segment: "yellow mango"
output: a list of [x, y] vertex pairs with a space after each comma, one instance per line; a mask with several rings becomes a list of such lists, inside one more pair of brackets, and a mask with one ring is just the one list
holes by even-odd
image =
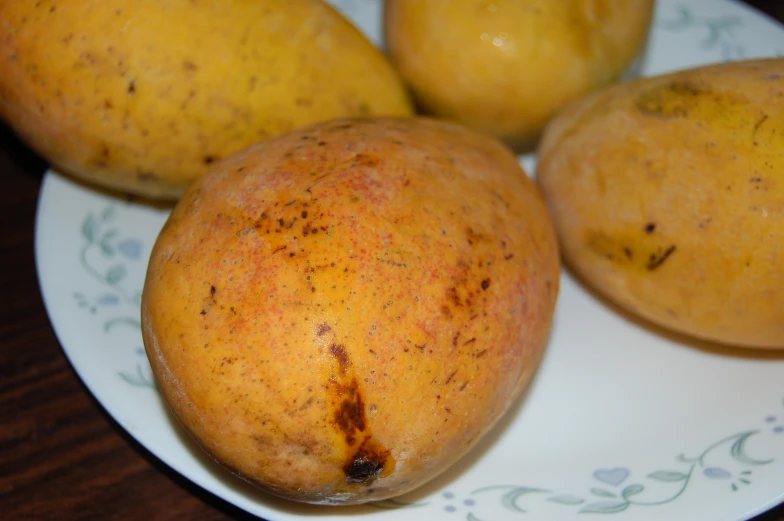
[[565, 104], [592, 90], [617, 80], [631, 65], [645, 47], [653, 10], [654, 0], [386, 0], [384, 15], [385, 40], [393, 62], [411, 88], [417, 102], [426, 113], [455, 120], [499, 137], [519, 151], [530, 149], [538, 138], [547, 121]]
[[100, 1], [2, 0], [0, 4], [0, 115], [34, 149], [61, 170], [99, 185], [151, 197], [177, 198], [192, 180], [206, 172], [213, 162], [251, 144], [307, 124], [339, 117], [371, 115], [404, 116], [413, 113], [406, 92], [389, 61], [347, 20], [322, 0], [209, 1], [169, 0]]
[[634, 314], [673, 331], [716, 342], [755, 347], [784, 348], [784, 278], [782, 248], [784, 238], [784, 59], [759, 59], [711, 65], [627, 82], [588, 96], [564, 110], [548, 127], [539, 150], [537, 176], [558, 232], [566, 262], [593, 287]]
[[442, 472], [474, 446], [506, 412], [533, 376], [546, 343], [559, 286], [559, 262], [555, 235], [542, 198], [513, 155], [497, 141], [447, 122], [414, 118], [367, 118], [331, 122], [303, 128], [261, 143], [227, 158], [190, 186], [173, 211], [154, 245], [143, 291], [142, 324], [144, 343], [161, 392], [181, 422], [207, 452], [231, 471], [271, 493], [298, 501], [327, 505], [360, 503], [388, 498], [412, 490]]

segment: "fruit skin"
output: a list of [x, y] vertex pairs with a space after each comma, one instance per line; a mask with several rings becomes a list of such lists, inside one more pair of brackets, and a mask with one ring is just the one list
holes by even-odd
[[632, 313], [671, 330], [720, 343], [751, 347], [784, 348], [784, 276], [780, 246], [784, 241], [784, 59], [762, 59], [713, 65], [632, 81], [594, 94], [565, 109], [548, 127], [539, 150], [537, 176], [554, 220], [566, 262], [588, 283]]
[[178, 198], [189, 182], [206, 172], [214, 161], [254, 143], [303, 125], [339, 117], [370, 115], [404, 116], [413, 114], [406, 90], [389, 62], [353, 25], [321, 0], [208, 1], [88, 0], [65, 2], [57, 0], [1, 0], [0, 5], [0, 115], [34, 149], [59, 169], [97, 185], [154, 198]]
[[477, 443], [517, 398], [534, 373], [544, 349], [560, 282], [557, 242], [540, 194], [508, 149], [492, 139], [447, 122], [415, 118], [339, 120], [301, 129], [228, 157], [186, 191], [160, 233], [151, 256], [143, 292], [142, 323], [144, 343], [162, 394], [184, 426], [210, 455], [237, 474], [276, 495], [306, 503], [351, 504], [383, 499], [409, 491], [440, 473]]
[[391, 59], [412, 91], [417, 102], [426, 113], [455, 120], [497, 136], [519, 151], [531, 150], [548, 120], [564, 105], [582, 95], [617, 80], [632, 64], [645, 46], [653, 12], [654, 0], [427, 0], [386, 0], [384, 15], [384, 37]]

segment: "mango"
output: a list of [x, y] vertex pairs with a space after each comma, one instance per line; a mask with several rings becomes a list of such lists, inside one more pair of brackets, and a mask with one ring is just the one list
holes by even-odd
[[618, 80], [642, 53], [647, 41], [654, 5], [652, 0], [386, 0], [384, 14], [384, 37], [392, 61], [411, 90], [418, 105], [425, 113], [457, 121], [498, 137], [518, 151], [532, 150], [546, 124], [563, 105], [589, 92]]
[[772, 58], [716, 64], [635, 80], [595, 93], [566, 108], [548, 127], [540, 147], [536, 174], [557, 230], [566, 263], [593, 288], [636, 316], [669, 330], [699, 339], [739, 346], [766, 348], [784, 348], [784, 260], [780, 248], [784, 238], [784, 59]]
[[160, 389], [177, 418], [207, 453], [232, 472], [272, 494], [298, 501], [325, 505], [365, 503], [406, 493], [438, 475], [471, 449], [509, 409], [534, 374], [546, 344], [559, 286], [559, 262], [556, 237], [541, 196], [512, 153], [497, 141], [454, 124], [423, 118], [356, 118], [314, 125], [262, 142], [225, 159], [191, 185], [172, 212], [154, 245], [143, 290], [142, 321], [144, 344]]
[[307, 124], [339, 117], [382, 115], [411, 116], [412, 107], [402, 82], [384, 55], [344, 17], [321, 0], [210, 1], [168, 0], [100, 1], [16, 0], [0, 2], [0, 116], [35, 150], [59, 170], [98, 186], [153, 198], [177, 199], [192, 180], [204, 174], [215, 161], [254, 143]]

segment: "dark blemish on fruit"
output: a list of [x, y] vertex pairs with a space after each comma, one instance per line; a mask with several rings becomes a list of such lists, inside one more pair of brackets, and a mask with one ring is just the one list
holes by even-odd
[[333, 344], [331, 347], [331, 353], [338, 361], [340, 369], [340, 374], [345, 374], [349, 364], [349, 357], [344, 345], [340, 344]]
[[646, 265], [646, 269], [652, 271], [656, 269], [662, 265], [676, 250], [676, 245], [672, 245], [662, 252], [657, 254], [651, 254], [648, 262]]
[[452, 302], [456, 306], [461, 306], [463, 305], [459, 295], [458, 294], [456, 287], [452, 287], [447, 290], [447, 296], [448, 300]]
[[463, 391], [467, 386], [469, 382], [467, 381], [460, 386], [459, 391]]
[[762, 182], [762, 178], [760, 177], [754, 177], [749, 179], [749, 182], [754, 183], [760, 183]]
[[287, 203], [286, 202], [286, 206], [290, 206], [295, 204], [298, 201], [295, 199], [293, 200], [292, 200]]
[[675, 81], [668, 84], [656, 86], [642, 93], [637, 99], [635, 105], [643, 114], [661, 117], [687, 117], [690, 109], [698, 103], [701, 95], [710, 94], [708, 91], [693, 83], [686, 81]]
[[383, 470], [387, 455], [385, 454], [374, 454], [362, 447], [353, 457], [343, 468], [346, 478], [347, 483], [356, 484], [369, 484], [373, 482]]
[[458, 330], [456, 334], [454, 336], [452, 340], [452, 344], [455, 348], [457, 346], [458, 340], [461, 333], [462, 332]]
[[214, 296], [216, 292], [216, 288], [213, 284], [213, 286], [211, 286], [210, 291], [211, 296], [215, 297]]
[[[277, 248], [272, 252], [273, 254], [277, 253], [286, 249], [287, 247], [288, 246], [284, 245]], [[278, 231], [277, 229], [276, 231]]]
[[183, 67], [185, 71], [192, 72], [198, 69], [198, 67], [192, 62], [188, 60], [187, 60], [183, 62]]
[[135, 80], [131, 80], [128, 85], [127, 90], [127, 94], [130, 95], [134, 95], [136, 91], [136, 87]]
[[633, 253], [630, 248], [626, 247], [624, 247], [623, 250], [625, 256], [630, 260], [633, 258]]
[[443, 315], [444, 315], [448, 318], [452, 318], [452, 309], [445, 305], [442, 305], [440, 309]]
[[313, 285], [311, 288], [311, 292], [313, 293], [317, 290], [316, 289]]
[[483, 356], [487, 353], [487, 349], [483, 349], [475, 354], [475, 358], [479, 358]]
[[446, 385], [450, 383], [458, 371], [456, 370], [449, 375], [449, 376], [445, 382], [444, 385]]
[[425, 344], [420, 345], [416, 345], [415, 343], [415, 347], [419, 349], [423, 354], [427, 346], [426, 342]]
[[475, 342], [477, 338], [473, 337], [464, 342], [463, 345], [467, 345]]
[[656, 227], [656, 224], [654, 223], [649, 223], [645, 225], [644, 229], [645, 233], [650, 234], [651, 234], [655, 231]]
[[337, 425], [344, 434], [346, 440], [349, 445], [353, 445], [356, 440], [354, 435], [355, 431], [365, 431], [365, 415], [363, 401], [358, 389], [358, 383], [355, 378], [349, 386], [343, 386], [338, 383], [338, 394], [345, 397], [342, 401], [340, 406], [336, 412], [334, 418]]
[[218, 159], [216, 156], [211, 155], [207, 155], [203, 157], [203, 162], [205, 165], [209, 165], [213, 163]]
[[514, 254], [511, 253], [504, 256], [505, 261], [506, 260], [509, 260], [513, 258]]
[[489, 288], [490, 284], [490, 279], [485, 279], [481, 281], [481, 287], [483, 290], [487, 290]]
[[316, 332], [318, 336], [322, 336], [327, 333], [332, 329], [329, 325], [325, 323], [321, 323], [318, 327], [317, 331]]
[[290, 254], [289, 252], [289, 257], [293, 257], [297, 254], [295, 252], [291, 252]]
[[319, 141], [317, 144], [317, 146], [323, 147], [327, 145], [327, 142], [323, 141]]
[[383, 259], [379, 257], [375, 257], [377, 261], [391, 266], [398, 267], [403, 267], [403, 268], [407, 267], [406, 263], [401, 263], [393, 261], [389, 259]]
[[207, 313], [206, 309], [202, 309], [200, 313], [203, 316], [207, 314]]
[[308, 214], [308, 212], [303, 210], [301, 213], [301, 217], [304, 219], [307, 218]]
[[467, 241], [471, 245], [478, 242], [485, 242], [489, 240], [488, 236], [482, 233], [476, 232], [471, 227], [467, 227], [465, 231]]

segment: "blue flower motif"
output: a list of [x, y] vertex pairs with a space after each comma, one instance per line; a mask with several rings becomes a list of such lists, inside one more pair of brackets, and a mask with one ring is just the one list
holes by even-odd
[[126, 257], [130, 259], [134, 260], [138, 259], [141, 255], [142, 246], [141, 242], [137, 239], [133, 238], [129, 238], [120, 242], [117, 246], [118, 250]]
[[118, 296], [114, 294], [107, 293], [99, 296], [97, 300], [97, 304], [106, 306], [110, 305], [114, 305], [118, 304], [120, 300]]
[[[451, 513], [457, 512], [460, 507], [451, 503], [457, 499], [455, 493], [448, 491], [441, 494], [444, 499], [448, 501], [448, 502], [443, 508], [444, 511]], [[462, 505], [469, 508], [474, 506], [477, 502], [471, 498], [467, 498], [462, 500]]]
[[732, 477], [732, 474], [724, 469], [719, 467], [706, 467], [703, 472], [706, 477], [713, 479], [728, 479]]

